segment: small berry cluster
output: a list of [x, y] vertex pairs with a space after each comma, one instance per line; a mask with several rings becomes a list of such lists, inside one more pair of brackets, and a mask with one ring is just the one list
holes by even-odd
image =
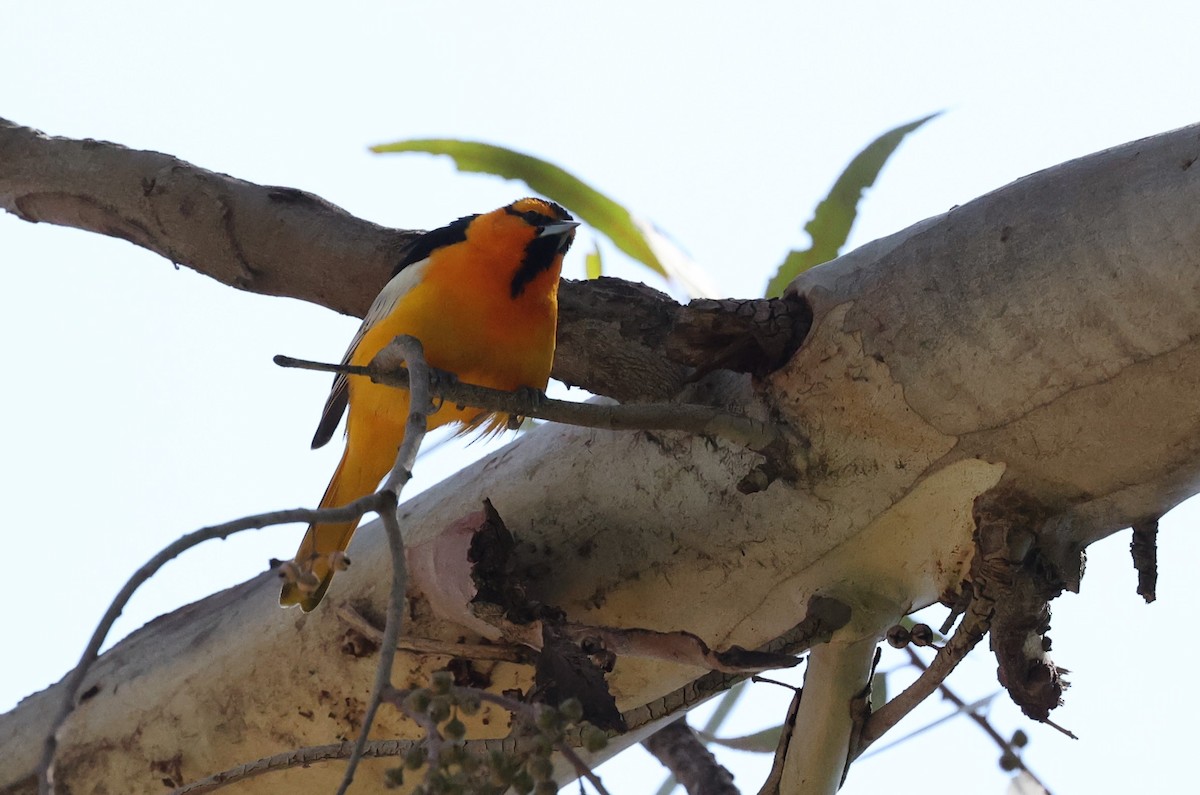
[[[412, 789], [413, 795], [454, 795], [469, 793], [496, 795], [512, 790], [520, 795], [552, 795], [559, 790], [554, 778], [553, 753], [564, 746], [568, 731], [578, 726], [584, 748], [591, 752], [601, 750], [607, 742], [606, 733], [588, 724], [581, 724], [584, 709], [578, 699], [569, 699], [556, 707], [543, 704], [527, 704], [470, 688], [455, 686], [453, 676], [448, 670], [432, 674], [429, 687], [410, 690], [403, 694], [401, 705], [404, 712], [426, 728], [426, 741], [408, 750], [403, 766], [387, 770], [386, 784], [390, 787], [402, 786], [405, 774], [425, 769], [424, 779]], [[507, 744], [505, 750], [492, 750], [484, 754], [467, 747], [467, 727], [459, 717], [478, 714], [485, 699], [513, 711], [516, 743]]]

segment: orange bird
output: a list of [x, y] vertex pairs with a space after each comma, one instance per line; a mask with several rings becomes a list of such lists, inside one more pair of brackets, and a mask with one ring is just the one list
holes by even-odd
[[[554, 355], [557, 318], [557, 292], [563, 257], [573, 241], [576, 223], [559, 204], [534, 198], [525, 198], [486, 214], [465, 217], [419, 237], [406, 252], [390, 279], [371, 305], [342, 362], [364, 367], [397, 335], [412, 335], [421, 341], [430, 366], [454, 373], [464, 382], [510, 391], [522, 388], [546, 388]], [[320, 504], [321, 508], [341, 506], [373, 492], [392, 466], [404, 437], [409, 405], [408, 391], [372, 383], [368, 377], [337, 375], [312, 443], [314, 449], [328, 443], [348, 406], [345, 451]], [[334, 573], [331, 555], [346, 548], [358, 522], [310, 525], [294, 560], [298, 569], [316, 576], [316, 589], [289, 580], [283, 587], [280, 600], [283, 606], [298, 604], [308, 613], [321, 601]], [[445, 404], [427, 419], [430, 429], [458, 420], [469, 429], [481, 425], [495, 430], [507, 423], [507, 416], [488, 415], [482, 410]]]

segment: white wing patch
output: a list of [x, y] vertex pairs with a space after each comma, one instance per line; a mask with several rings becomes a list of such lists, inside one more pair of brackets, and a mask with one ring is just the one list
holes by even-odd
[[[431, 260], [426, 258], [405, 267], [386, 284], [374, 300], [355, 335], [352, 339], [341, 361], [343, 365], [348, 364], [356, 349], [368, 331], [389, 315], [406, 295], [421, 282]], [[348, 398], [348, 383], [346, 375], [339, 373], [335, 378], [312, 444], [314, 448], [323, 446], [332, 436], [347, 406]]]

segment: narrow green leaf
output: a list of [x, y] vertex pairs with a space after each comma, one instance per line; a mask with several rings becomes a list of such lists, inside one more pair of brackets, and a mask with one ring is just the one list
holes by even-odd
[[399, 153], [414, 152], [450, 156], [460, 171], [490, 174], [523, 181], [533, 190], [571, 209], [579, 218], [610, 239], [618, 249], [663, 276], [668, 275], [635, 221], [624, 207], [559, 167], [535, 157], [490, 144], [449, 139], [412, 139], [374, 146], [370, 149], [377, 153]]
[[887, 673], [876, 673], [872, 676], [869, 699], [872, 712], [878, 711], [888, 700]]
[[808, 249], [791, 251], [767, 285], [766, 297], [778, 297], [795, 276], [813, 267], [836, 257], [841, 248], [845, 244], [857, 215], [858, 205], [864, 191], [873, 185], [882, 168], [906, 136], [941, 113], [938, 112], [898, 127], [878, 137], [856, 156], [838, 178], [827, 196], [817, 207], [813, 217], [803, 228], [812, 238]]
[[865, 759], [876, 755], [901, 744], [950, 720], [960, 715], [975, 713], [985, 708], [1002, 690], [971, 703], [958, 707], [952, 712], [902, 736], [888, 743], [880, 745], [874, 745], [859, 758]]
[[777, 749], [783, 730], [783, 726], [774, 726], [748, 735], [726, 738], [719, 738], [701, 735], [704, 742], [736, 750], [755, 753], [774, 753]]
[[722, 695], [718, 705], [700, 731], [707, 735], [714, 735], [720, 728], [732, 712], [733, 708], [746, 691], [747, 686], [745, 682], [741, 682]]
[[598, 278], [602, 275], [603, 269], [602, 257], [598, 245], [594, 245], [593, 250], [585, 255], [585, 271], [587, 280], [593, 280]]

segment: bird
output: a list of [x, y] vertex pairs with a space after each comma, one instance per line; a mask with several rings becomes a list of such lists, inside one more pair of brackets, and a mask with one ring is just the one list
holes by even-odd
[[[421, 341], [428, 365], [454, 374], [460, 381], [503, 390], [546, 389], [553, 361], [557, 322], [557, 291], [564, 256], [572, 244], [578, 223], [560, 204], [537, 198], [523, 198], [491, 212], [467, 216], [420, 236], [403, 253], [388, 282], [374, 300], [342, 360], [344, 364], [365, 366], [397, 335], [411, 335]], [[330, 442], [344, 412], [347, 416], [345, 450], [321, 501], [320, 508], [339, 507], [374, 492], [392, 466], [404, 437], [409, 408], [408, 391], [374, 383], [367, 377], [338, 374], [334, 381], [312, 442], [314, 450]], [[286, 576], [279, 603], [310, 612], [320, 603], [359, 521], [310, 525]], [[510, 421], [508, 416], [444, 403], [427, 418], [429, 429], [458, 421], [464, 433], [475, 428], [498, 431]]]

